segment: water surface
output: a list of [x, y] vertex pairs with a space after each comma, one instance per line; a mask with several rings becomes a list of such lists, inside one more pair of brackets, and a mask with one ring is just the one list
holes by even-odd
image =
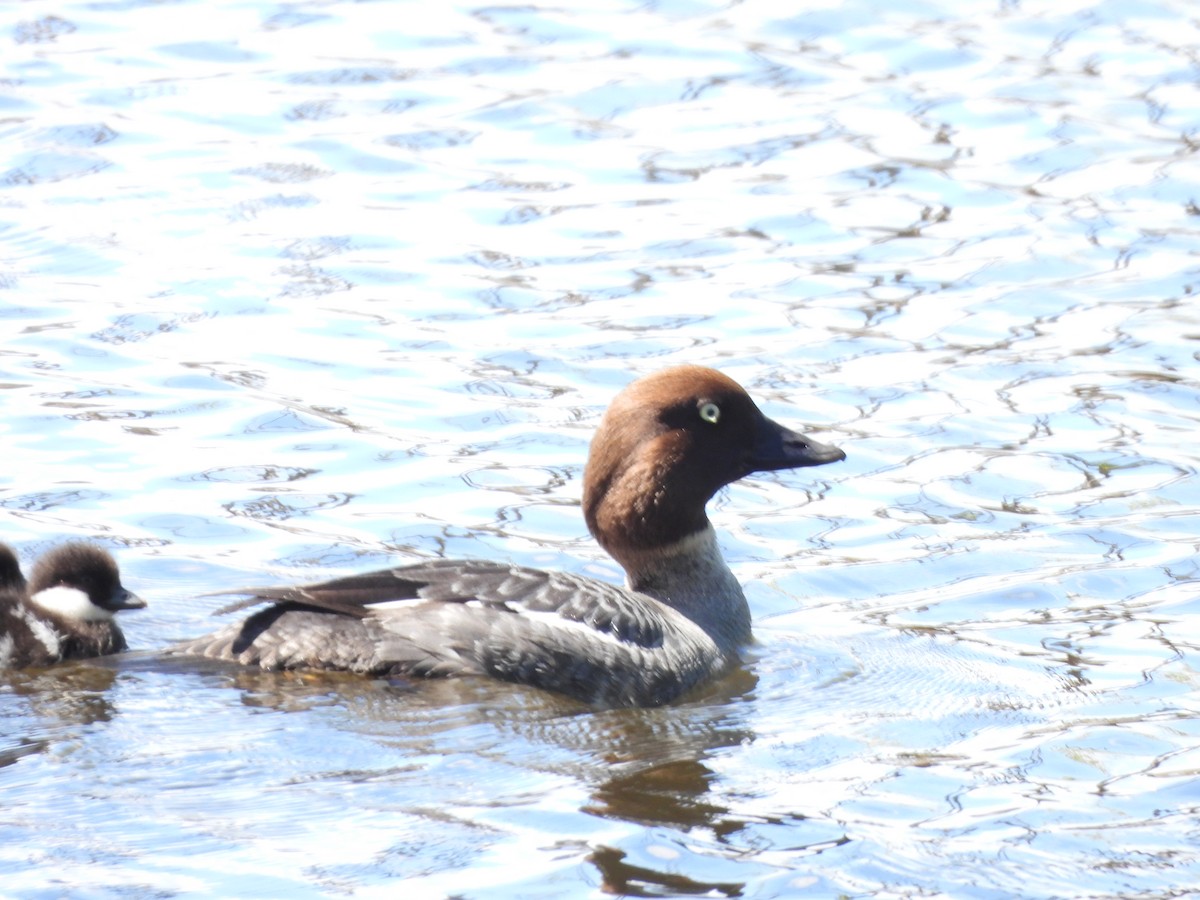
[[[1176, 897], [1200, 884], [1198, 541], [1200, 530], [1197, 87], [1200, 21], [1185, 1], [815, 3], [796, 14], [768, 1], [483, 6], [381, 2], [28, 1], [0, 9], [0, 530], [27, 560], [68, 537], [107, 545], [150, 609], [123, 617], [133, 653], [115, 662], [7, 675], [0, 683], [0, 872], [9, 897], [627, 896]], [[162, 662], [157, 649], [215, 627], [216, 589], [330, 576], [421, 556], [483, 556], [619, 578], [584, 529], [577, 502], [587, 443], [607, 400], [634, 376], [682, 361], [717, 366], [746, 385], [768, 414], [846, 448], [845, 464], [751, 479], [720, 494], [710, 511], [755, 612], [758, 642], [740, 672], [667, 709], [598, 712], [525, 688], [465, 682], [395, 686], [349, 677], [259, 673]]]

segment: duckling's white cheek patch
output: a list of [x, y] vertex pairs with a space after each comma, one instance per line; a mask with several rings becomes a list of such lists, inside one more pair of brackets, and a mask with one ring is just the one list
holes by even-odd
[[94, 604], [82, 590], [62, 586], [56, 586], [36, 593], [30, 598], [33, 603], [45, 610], [73, 620], [88, 621], [110, 621], [113, 617], [113, 613]]

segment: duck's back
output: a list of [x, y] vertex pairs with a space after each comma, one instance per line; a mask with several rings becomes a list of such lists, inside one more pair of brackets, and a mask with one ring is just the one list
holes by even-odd
[[27, 586], [14, 551], [5, 544], [0, 544], [0, 669], [45, 665], [53, 662], [48, 645], [56, 641], [56, 634], [43, 627], [35, 630], [39, 623], [26, 604]]
[[0, 599], [0, 669], [45, 666], [57, 661], [57, 655], [51, 655], [51, 647], [57, 647], [57, 634], [31, 616], [20, 597], [5, 596]]
[[341, 669], [379, 675], [449, 676], [482, 675], [558, 691], [589, 702], [619, 705], [666, 703], [731, 662], [702, 629], [676, 611], [647, 596], [592, 578], [481, 561], [437, 560], [310, 585], [245, 591], [253, 596], [233, 609], [269, 600], [272, 605], [212, 635], [182, 645], [176, 650], [271, 669], [304, 668]]

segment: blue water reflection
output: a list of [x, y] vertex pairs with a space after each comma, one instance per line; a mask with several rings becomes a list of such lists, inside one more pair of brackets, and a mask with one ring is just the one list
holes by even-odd
[[[1183, 895], [1200, 880], [1196, 850], [1198, 429], [1200, 410], [1195, 93], [1200, 27], [1188, 3], [852, 2], [788, 13], [768, 1], [493, 7], [406, 2], [64, 2], [0, 7], [0, 423], [6, 463], [0, 483], [0, 536], [28, 559], [58, 540], [87, 536], [112, 548], [149, 609], [129, 616], [126, 659], [0, 678], [0, 864], [6, 896], [466, 896], [1023, 897]], [[154, 650], [212, 628], [217, 588], [320, 577], [419, 556], [488, 556], [616, 578], [616, 568], [587, 537], [578, 509], [581, 470], [599, 411], [633, 375], [683, 361], [716, 365], [746, 384], [770, 416], [822, 433], [849, 453], [837, 469], [773, 475], [731, 486], [710, 509], [755, 612], [757, 642], [741, 671], [666, 710], [593, 711], [526, 689], [475, 683], [385, 684], [338, 676], [276, 675], [164, 664]]]

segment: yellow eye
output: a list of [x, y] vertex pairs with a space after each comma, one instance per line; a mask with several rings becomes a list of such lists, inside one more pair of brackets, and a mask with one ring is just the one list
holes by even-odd
[[721, 410], [715, 403], [707, 402], [701, 405], [699, 409], [699, 414], [702, 419], [710, 423], [715, 424], [719, 422]]

